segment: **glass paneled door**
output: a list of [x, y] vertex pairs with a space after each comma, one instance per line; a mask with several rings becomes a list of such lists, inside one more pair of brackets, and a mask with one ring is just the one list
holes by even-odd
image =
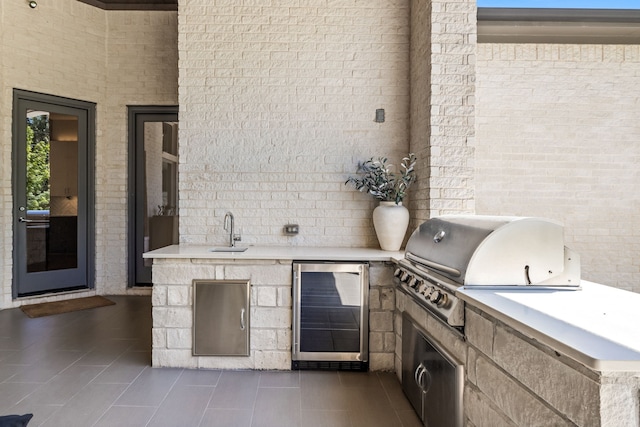
[[129, 270], [129, 286], [152, 286], [152, 259], [143, 259], [143, 253], [179, 242], [178, 169], [178, 106], [129, 106]]
[[[16, 91], [14, 100], [14, 297], [92, 287], [89, 267], [92, 251], [89, 246], [89, 227], [92, 223], [89, 219], [89, 163], [88, 159], [90, 140], [89, 112], [82, 102]], [[79, 102], [83, 108], [77, 108]]]

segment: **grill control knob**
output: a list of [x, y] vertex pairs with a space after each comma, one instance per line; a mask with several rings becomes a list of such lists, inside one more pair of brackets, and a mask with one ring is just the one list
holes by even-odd
[[402, 272], [403, 271], [399, 268], [395, 268], [397, 269], [394, 272], [394, 277], [398, 277], [399, 278], [401, 276]]
[[430, 286], [426, 286], [425, 284], [423, 291], [422, 289], [422, 294], [427, 298], [429, 298], [430, 294], [434, 291], [434, 288]]
[[444, 306], [447, 302], [448, 298], [446, 294], [444, 294], [438, 290], [434, 290], [436, 291], [432, 292], [429, 298], [430, 301], [437, 306], [440, 307]]
[[415, 277], [412, 277], [407, 283], [409, 287], [414, 288], [415, 288], [418, 281]]
[[438, 303], [437, 302], [438, 307], [447, 307], [449, 304], [449, 296], [448, 298], [447, 294], [443, 294], [442, 297]]
[[419, 288], [417, 288], [417, 292], [421, 294], [426, 295], [428, 291], [428, 286], [423, 282], [421, 282]]

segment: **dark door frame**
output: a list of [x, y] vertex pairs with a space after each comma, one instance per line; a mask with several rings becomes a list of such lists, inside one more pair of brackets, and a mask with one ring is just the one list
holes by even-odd
[[140, 171], [144, 171], [144, 159], [140, 151], [143, 146], [140, 140], [144, 135], [140, 130], [138, 124], [142, 124], [146, 121], [174, 121], [172, 120], [167, 120], [167, 115], [174, 115], [176, 121], [178, 121], [178, 105], [164, 106], [135, 106], [127, 105], [128, 113], [128, 224], [127, 230], [128, 240], [128, 287], [137, 287], [136, 278], [137, 247], [143, 243], [136, 234], [137, 230], [143, 225], [138, 223], [136, 212], [142, 208], [142, 201], [136, 197], [136, 184], [139, 178]]
[[[78, 191], [83, 193], [86, 201], [86, 221], [77, 225], [84, 230], [86, 247], [78, 247], [78, 251], [86, 250], [86, 288], [83, 284], [80, 289], [93, 289], [95, 285], [95, 181], [96, 103], [13, 88], [12, 136], [12, 175], [13, 205], [12, 220], [19, 210], [21, 201], [15, 193], [20, 185], [24, 184], [24, 177], [18, 176], [18, 166], [20, 161], [25, 160], [21, 153], [17, 152], [20, 125], [19, 121], [24, 119], [18, 113], [23, 102], [29, 102], [40, 103], [81, 110], [86, 114], [87, 122], [86, 156], [78, 159], [79, 165], [81, 161], [86, 161], [86, 180], [82, 181], [78, 175]], [[16, 257], [21, 255], [23, 249], [19, 241], [18, 221], [13, 221], [13, 274], [12, 295], [14, 299], [20, 296], [29, 296], [19, 294], [19, 288], [20, 272], [17, 266]], [[67, 290], [62, 288], [58, 291]]]

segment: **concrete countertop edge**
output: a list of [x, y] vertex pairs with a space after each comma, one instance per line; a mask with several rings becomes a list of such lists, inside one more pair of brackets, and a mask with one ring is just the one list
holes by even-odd
[[287, 246], [247, 246], [247, 252], [211, 252], [211, 248], [222, 246], [208, 245], [173, 245], [143, 253], [143, 258], [148, 259], [205, 259], [228, 260], [315, 260], [342, 261], [390, 261], [404, 258], [404, 251], [385, 251], [380, 249], [351, 247], [309, 247]]

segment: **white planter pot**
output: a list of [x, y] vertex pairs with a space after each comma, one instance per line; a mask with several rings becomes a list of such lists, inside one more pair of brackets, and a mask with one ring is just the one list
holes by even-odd
[[393, 202], [382, 201], [373, 211], [373, 220], [374, 226], [381, 249], [389, 251], [398, 251], [400, 248], [404, 239], [409, 222], [409, 213], [407, 208], [400, 203], [397, 205]]

